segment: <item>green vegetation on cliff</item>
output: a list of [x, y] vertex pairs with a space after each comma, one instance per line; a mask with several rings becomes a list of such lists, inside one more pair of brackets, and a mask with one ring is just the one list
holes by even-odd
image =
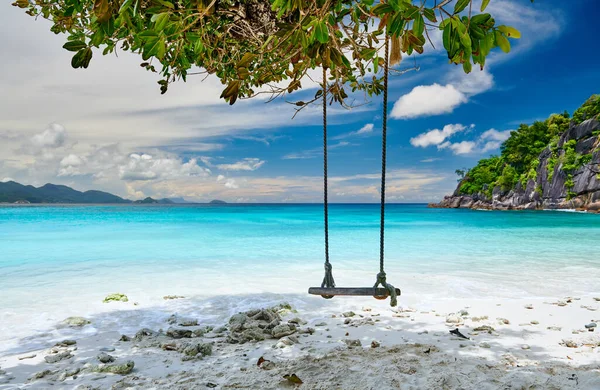
[[579, 108], [574, 112], [572, 119], [567, 112], [552, 115], [544, 121], [537, 121], [529, 126], [524, 124], [520, 125], [502, 145], [500, 155], [480, 160], [477, 165], [466, 172], [460, 184], [459, 193], [466, 195], [481, 193], [490, 198], [494, 187], [500, 186], [504, 191], [512, 189], [520, 182], [524, 187], [530, 179], [536, 180], [537, 170], [540, 163], [539, 156], [544, 149], [549, 148], [551, 155], [547, 163], [548, 181], [552, 180], [556, 166], [561, 165], [563, 170], [567, 175], [565, 186], [570, 190], [573, 186], [572, 176], [574, 171], [585, 164], [591, 162], [592, 154], [580, 154], [575, 151], [576, 141], [570, 140], [560, 147], [558, 146], [560, 137], [569, 127], [571, 121], [578, 124], [588, 119], [595, 118], [600, 120], [600, 95], [593, 95]]

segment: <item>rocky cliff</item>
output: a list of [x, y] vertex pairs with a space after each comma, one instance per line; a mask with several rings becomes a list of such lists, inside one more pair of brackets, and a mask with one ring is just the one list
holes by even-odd
[[470, 194], [464, 193], [463, 184], [469, 180], [468, 172], [453, 194], [444, 198], [439, 204], [431, 204], [430, 207], [508, 210], [537, 209], [573, 209], [600, 212], [600, 124], [597, 118], [586, 120], [579, 124], [571, 123], [566, 131], [559, 135], [557, 142], [549, 144], [539, 155], [535, 172], [524, 180], [520, 180], [511, 188], [504, 188], [499, 185], [494, 185], [490, 193], [485, 191]]

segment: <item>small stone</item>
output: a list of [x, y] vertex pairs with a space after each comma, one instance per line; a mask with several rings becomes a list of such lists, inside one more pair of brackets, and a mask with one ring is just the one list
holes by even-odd
[[55, 346], [60, 347], [64, 347], [71, 346], [76, 344], [76, 341], [74, 340], [66, 339], [68, 340], [64, 340], [55, 344]]
[[477, 327], [473, 329], [473, 331], [480, 332], [487, 332], [491, 334], [491, 333], [496, 330], [492, 327], [487, 325], [484, 325]]
[[91, 367], [91, 371], [99, 373], [111, 373], [115, 374], [126, 375], [130, 373], [133, 369], [135, 365], [134, 361], [129, 360], [124, 363], [120, 364], [112, 364], [100, 365]]
[[362, 345], [361, 341], [358, 339], [346, 339], [342, 341], [350, 348], [357, 347], [361, 347]]
[[460, 310], [458, 313], [459, 315], [464, 317], [469, 315], [469, 312], [466, 310]]
[[64, 373], [65, 377], [72, 377], [76, 375], [80, 372], [80, 368], [79, 368], [75, 367], [77, 368], [70, 368], [65, 370]]
[[104, 298], [103, 303], [118, 302], [128, 302], [129, 300], [127, 296], [127, 295], [120, 293], [112, 293], [114, 294], [110, 294]]
[[344, 324], [349, 324], [353, 321], [349, 318], [346, 318], [344, 321]]
[[474, 322], [479, 322], [484, 320], [488, 320], [488, 316], [483, 316], [479, 317], [473, 317], [470, 319]]
[[164, 298], [162, 299], [167, 300], [182, 299], [186, 298], [184, 296], [176, 295], [167, 295], [162, 297]]
[[73, 357], [73, 355], [68, 351], [64, 351], [66, 352], [62, 352], [55, 354], [49, 355], [44, 357], [44, 360], [48, 363], [52, 364]]
[[563, 340], [562, 343], [564, 345], [567, 347], [572, 348], [578, 348], [578, 344], [574, 341], [569, 339], [565, 340]]
[[288, 319], [288, 323], [289, 323], [297, 325], [303, 325], [307, 324], [307, 322], [298, 317], [296, 317], [289, 320]]
[[193, 357], [198, 355], [203, 356], [207, 356], [212, 355], [212, 345], [208, 343], [193, 343], [186, 346], [183, 350], [183, 352], [185, 355]]
[[370, 312], [373, 310], [369, 307], [363, 307], [362, 310], [366, 312]]
[[82, 327], [91, 323], [91, 321], [87, 319], [82, 317], [78, 317], [74, 316], [75, 317], [69, 317], [62, 322], [62, 324], [67, 326], [74, 327]]
[[528, 346], [530, 345], [525, 344], [521, 345], [521, 349], [526, 350], [528, 350], [532, 347]]
[[528, 304], [524, 306], [525, 308], [530, 310], [534, 308], [532, 304]]
[[424, 330], [420, 332], [417, 333], [420, 335], [427, 334], [429, 333], [428, 330]]
[[325, 322], [321, 322], [314, 325], [317, 327], [320, 327], [327, 326], [327, 323]]
[[600, 302], [600, 297], [594, 297], [593, 299], [596, 301]]
[[482, 342], [479, 346], [482, 348], [487, 348], [487, 349], [491, 348], [490, 344], [486, 342]]
[[532, 320], [530, 323], [533, 325], [539, 325], [539, 321], [535, 320]]
[[[28, 354], [30, 355], [26, 355], [18, 357], [18, 360], [22, 360], [34, 358], [38, 355], [35, 354]], [[2, 375], [1, 371], [0, 374], [1, 375]]]
[[377, 341], [373, 340], [371, 343], [371, 348], [376, 348], [380, 347], [380, 343]]
[[102, 363], [110, 363], [115, 361], [115, 358], [112, 356], [104, 352], [101, 352], [97, 357], [98, 360]]
[[557, 304], [557, 306], [562, 307], [566, 306], [567, 304], [567, 302], [563, 301], [558, 301]]
[[101, 352], [114, 352], [115, 350], [115, 348], [113, 347], [103, 347], [98, 350]]
[[166, 333], [167, 336], [176, 339], [187, 338], [191, 338], [193, 333], [191, 330], [185, 329], [169, 328]]
[[499, 324], [508, 325], [510, 324], [510, 321], [508, 319], [502, 318], [497, 318], [497, 319], [499, 323]]
[[121, 335], [120, 339], [118, 340], [123, 342], [127, 342], [131, 341], [131, 338], [129, 336], [125, 335]]
[[562, 329], [562, 327], [554, 326], [550, 326], [546, 328], [549, 330], [556, 331], [561, 331]]
[[316, 330], [314, 328], [308, 327], [306, 328], [302, 328], [298, 330], [298, 333], [303, 334], [308, 334], [312, 335]]
[[45, 370], [35, 374], [29, 379], [30, 381], [42, 379], [43, 378], [50, 375], [53, 375], [57, 371]]
[[356, 314], [352, 311], [347, 311], [349, 312], [345, 312], [341, 315], [344, 317], [354, 317]]
[[597, 324], [594, 322], [587, 324], [585, 326], [586, 329], [592, 329], [597, 327]]
[[455, 315], [448, 315], [446, 318], [446, 323], [451, 324], [457, 324], [462, 323], [462, 319], [459, 316]]
[[180, 319], [179, 321], [179, 325], [182, 326], [186, 327], [193, 326], [198, 326], [198, 322], [197, 319]]
[[288, 336], [296, 332], [296, 328], [294, 325], [290, 324], [280, 324], [276, 326], [272, 329], [272, 334], [274, 338], [280, 338], [286, 336]]

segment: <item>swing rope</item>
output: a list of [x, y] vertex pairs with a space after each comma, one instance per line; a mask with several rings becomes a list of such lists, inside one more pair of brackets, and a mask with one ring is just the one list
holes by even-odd
[[[374, 286], [374, 290], [381, 286], [386, 289], [390, 297], [390, 304], [392, 307], [397, 306], [397, 295], [396, 288], [387, 282], [384, 266], [384, 243], [385, 221], [385, 194], [387, 134], [388, 81], [389, 71], [389, 37], [386, 30], [384, 48], [385, 52], [384, 73], [383, 105], [382, 144], [382, 169], [381, 184], [380, 217], [380, 269]], [[325, 275], [320, 288], [335, 288], [335, 283], [332, 272], [332, 266], [329, 260], [328, 210], [328, 169], [327, 146], [327, 77], [326, 68], [323, 66], [323, 133], [324, 175], [324, 223], [325, 245]], [[333, 295], [320, 295], [324, 298], [328, 299], [333, 298]]]
[[[335, 288], [335, 283], [332, 272], [332, 266], [329, 260], [329, 247], [328, 224], [328, 170], [327, 147], [327, 79], [326, 68], [323, 66], [323, 144], [324, 166], [324, 223], [325, 245], [325, 262], [324, 266], [325, 270], [325, 275], [321, 287], [324, 288]], [[330, 299], [334, 297], [330, 295], [322, 295], [323, 298]]]
[[389, 52], [389, 36], [386, 30], [384, 48], [385, 55], [384, 62], [384, 77], [382, 127], [382, 160], [380, 212], [380, 271], [377, 275], [377, 279], [374, 287], [376, 288], [380, 285], [388, 290], [390, 297], [390, 305], [393, 307], [397, 305], [396, 289], [386, 281], [386, 274], [384, 268], [384, 244], [385, 222], [385, 186], [386, 174], [387, 124], [388, 96]]

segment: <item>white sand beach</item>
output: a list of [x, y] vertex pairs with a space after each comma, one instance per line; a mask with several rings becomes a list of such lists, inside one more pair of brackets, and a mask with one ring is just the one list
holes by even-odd
[[[558, 297], [553, 300], [531, 299], [474, 299], [444, 300], [428, 305], [406, 306], [400, 298], [399, 308], [390, 308], [387, 302], [364, 298], [338, 298], [328, 301], [310, 297], [301, 297], [302, 304], [290, 311], [285, 304], [266, 311], [254, 310], [209, 328], [184, 312], [173, 311], [160, 329], [148, 329], [122, 337], [117, 324], [95, 327], [96, 319], [79, 320], [84, 326], [60, 326], [54, 331], [37, 336], [46, 347], [0, 358], [0, 389], [45, 389], [54, 387], [80, 389], [288, 389], [292, 388], [323, 389], [600, 389], [600, 331], [595, 326], [600, 320], [600, 297], [581, 296], [577, 297]], [[135, 305], [130, 301], [109, 303], [116, 310], [147, 311], [143, 304]], [[166, 307], [175, 307], [187, 298], [163, 301]], [[456, 329], [469, 339], [448, 332]], [[61, 340], [67, 334], [70, 341]]]

